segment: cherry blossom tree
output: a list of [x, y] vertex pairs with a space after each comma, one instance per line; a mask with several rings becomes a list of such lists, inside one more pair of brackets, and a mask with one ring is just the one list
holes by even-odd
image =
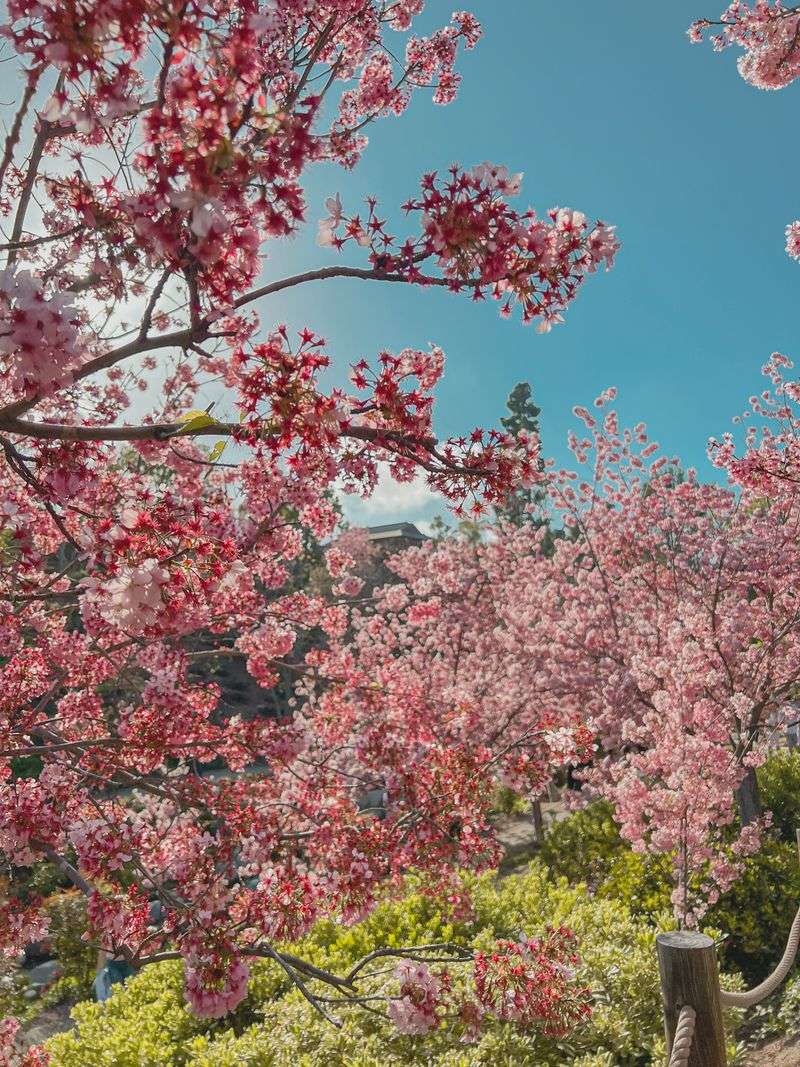
[[[743, 858], [757, 848], [763, 823], [754, 774], [772, 734], [786, 721], [787, 704], [800, 687], [800, 612], [797, 598], [799, 498], [795, 474], [797, 417], [789, 409], [798, 387], [780, 376], [788, 361], [775, 356], [765, 369], [776, 384], [752, 403], [756, 412], [788, 421], [779, 435], [768, 425], [759, 445], [758, 430], [749, 433], [739, 454], [732, 436], [711, 443], [711, 458], [729, 477], [729, 485], [702, 484], [695, 472], [660, 454], [642, 424], [626, 431], [611, 407], [613, 389], [598, 398], [598, 412], [575, 408], [584, 428], [570, 439], [578, 470], [554, 473], [550, 485], [551, 504], [578, 536], [556, 541], [553, 556], [539, 560], [528, 625], [533, 634], [535, 621], [551, 653], [543, 665], [554, 705], [564, 714], [583, 714], [599, 748], [584, 776], [588, 787], [612, 800], [623, 834], [637, 847], [675, 856], [675, 907], [688, 922], [736, 878]], [[739, 830], [733, 826], [738, 806]]]
[[[733, 46], [742, 50], [738, 63], [739, 72], [745, 81], [758, 88], [768, 90], [779, 90], [789, 85], [800, 76], [800, 5], [786, 5], [779, 0], [757, 0], [749, 4], [739, 0], [733, 0], [718, 19], [702, 18], [695, 21], [688, 31], [691, 42], [701, 42], [708, 32], [714, 49], [719, 52]], [[800, 220], [795, 220], [786, 227], [786, 252], [796, 260], [800, 260]]]
[[[764, 369], [771, 387], [752, 399], [745, 421], [753, 422], [739, 443], [733, 434], [710, 442], [709, 454], [729, 484], [701, 483], [695, 472], [662, 455], [642, 424], [624, 430], [613, 409], [614, 389], [598, 397], [596, 412], [576, 407], [583, 431], [569, 436], [576, 469], [557, 472], [550, 464], [534, 507], [573, 535], [547, 539], [547, 523], [500, 523], [479, 543], [454, 539], [402, 553], [390, 563], [402, 582], [379, 589], [368, 611], [354, 615], [355, 638], [341, 651], [358, 658], [364, 692], [371, 679], [374, 703], [409, 730], [408, 709], [416, 710], [423, 766], [437, 766], [436, 745], [453, 748], [461, 737], [485, 747], [497, 779], [533, 800], [561, 762], [583, 762], [584, 795], [609, 798], [624, 836], [637, 848], [673, 856], [676, 911], [691, 923], [736, 879], [746, 858], [757, 849], [766, 819], [759, 802], [755, 772], [773, 735], [785, 725], [800, 687], [800, 607], [798, 600], [800, 501], [798, 383], [788, 376], [789, 360], [776, 354]], [[383, 721], [369, 721], [369, 698], [342, 691], [324, 696], [331, 720], [380, 745], [387, 742]], [[403, 803], [423, 781], [411, 775], [382, 782], [392, 803]], [[496, 750], [501, 739], [516, 743], [506, 752]]]
[[[369, 493], [384, 462], [401, 482], [422, 471], [458, 512], [480, 512], [541, 475], [536, 439], [483, 430], [441, 442], [434, 434], [432, 392], [444, 369], [441, 349], [388, 351], [352, 366], [352, 390], [322, 388], [327, 346], [311, 325], [295, 337], [268, 316], [271, 295], [337, 277], [497, 298], [502, 312], [547, 330], [558, 323], [586, 275], [611, 264], [618, 245], [612, 229], [573, 210], [517, 211], [520, 177], [491, 164], [426, 173], [397, 230], [370, 199], [362, 215], [330, 196], [317, 236], [328, 257], [351, 251], [364, 258], [261, 282], [272, 248], [307, 222], [303, 175], [319, 160], [356, 166], [371, 122], [404, 112], [414, 92], [429, 90], [435, 103], [448, 104], [457, 92], [456, 54], [477, 44], [481, 28], [465, 11], [425, 38], [410, 33], [424, 0], [206, 0], [10, 0], [2, 35], [21, 72], [21, 95], [0, 156], [0, 209], [6, 221], [0, 279], [0, 815], [0, 849], [16, 870], [45, 858], [88, 896], [91, 941], [134, 966], [178, 954], [186, 961], [186, 994], [194, 1012], [215, 1018], [234, 1008], [246, 994], [249, 959], [268, 957], [327, 1015], [330, 1001], [358, 1003], [364, 965], [343, 976], [326, 973], [280, 947], [324, 914], [353, 920], [370, 907], [381, 884], [414, 864], [440, 877], [453, 863], [483, 866], [496, 856], [479, 788], [496, 770], [539, 778], [561, 743], [534, 733], [550, 726], [529, 712], [515, 736], [464, 738], [445, 720], [438, 738], [424, 731], [419, 702], [403, 710], [378, 668], [394, 649], [391, 619], [375, 622], [374, 650], [347, 650], [352, 599], [359, 589], [343, 547], [328, 552], [333, 598], [291, 588], [290, 573], [307, 533], [324, 542], [336, 528], [331, 489]], [[511, 1012], [502, 989], [515, 981], [513, 1017], [524, 1024], [548, 1016], [550, 1002], [538, 994], [539, 950], [499, 946], [496, 956], [475, 962], [477, 1010]], [[289, 720], [223, 716], [207, 669], [222, 657], [240, 657], [265, 691], [289, 668], [302, 686]], [[12, 955], [46, 928], [36, 899], [0, 906], [1, 948]], [[419, 1031], [444, 981], [409, 971], [402, 974], [397, 1019]], [[441, 944], [394, 951], [420, 965], [472, 959], [463, 949]], [[382, 819], [360, 810], [363, 793], [376, 782], [389, 789]], [[292, 658], [299, 634], [323, 634], [332, 647]], [[423, 603], [410, 610], [406, 625], [423, 625], [436, 609]], [[386, 719], [385, 737], [363, 726], [366, 713]], [[551, 1012], [571, 1017], [566, 984]], [[469, 721], [472, 693], [452, 713]], [[196, 772], [215, 761], [221, 778]], [[430, 761], [409, 774], [422, 751]]]
[[[488, 821], [496, 785], [533, 797], [539, 795], [556, 769], [588, 754], [592, 739], [581, 714], [565, 710], [551, 700], [546, 643], [531, 639], [529, 627], [543, 531], [507, 523], [499, 534], [481, 542], [455, 537], [402, 551], [387, 562], [396, 579], [375, 590], [374, 597], [351, 613], [352, 637], [319, 653], [314, 662], [325, 677], [347, 678], [346, 684], [325, 688], [317, 699], [310, 693], [306, 704], [326, 748], [360, 752], [365, 776], [371, 768], [392, 768], [368, 781], [372, 789], [381, 792], [381, 812], [414, 827], [406, 847], [433, 851], [452, 847], [444, 830], [464, 849], [491, 866], [501, 858]], [[475, 795], [467, 822], [456, 798], [467, 793]], [[402, 763], [401, 751], [414, 753], [411, 763]]]

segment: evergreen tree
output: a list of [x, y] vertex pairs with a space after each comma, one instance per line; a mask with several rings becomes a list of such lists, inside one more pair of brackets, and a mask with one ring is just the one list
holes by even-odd
[[[519, 487], [510, 492], [502, 506], [495, 508], [496, 517], [519, 526], [528, 524], [545, 529], [542, 546], [546, 556], [551, 554], [557, 540], [565, 537], [574, 538], [578, 531], [567, 528], [553, 529], [546, 506], [547, 492], [538, 486]], [[541, 409], [534, 403], [531, 385], [527, 382], [519, 382], [513, 387], [506, 404], [509, 413], [500, 420], [506, 431], [515, 436], [523, 430], [538, 435], [540, 431], [539, 420]]]
[[509, 414], [500, 420], [506, 431], [514, 436], [518, 435], [521, 430], [538, 433], [539, 429], [539, 424], [538, 420], [541, 410], [532, 400], [532, 386], [527, 382], [520, 382], [515, 385], [508, 398], [506, 404]]
[[[532, 434], [539, 435], [539, 417], [541, 410], [533, 401], [531, 385], [527, 382], [519, 382], [514, 386], [506, 402], [508, 414], [500, 419], [505, 431], [516, 437], [523, 431]], [[509, 493], [503, 505], [496, 508], [497, 517], [519, 526], [532, 522], [540, 526], [546, 521], [537, 511], [537, 506], [542, 504], [545, 494], [541, 488], [520, 486]]]

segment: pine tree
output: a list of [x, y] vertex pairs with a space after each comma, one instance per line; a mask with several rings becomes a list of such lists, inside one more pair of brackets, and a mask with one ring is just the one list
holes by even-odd
[[509, 414], [500, 420], [506, 431], [514, 436], [518, 435], [521, 430], [538, 433], [539, 429], [539, 416], [542, 410], [532, 401], [532, 386], [527, 382], [518, 382], [510, 393], [506, 404]]
[[[528, 524], [544, 531], [542, 549], [546, 555], [552, 554], [557, 540], [565, 537], [574, 538], [578, 532], [568, 528], [553, 528], [545, 506], [547, 494], [545, 490], [537, 486], [527, 487], [520, 486], [508, 495], [503, 505], [495, 508], [496, 517], [519, 526]], [[513, 387], [506, 404], [509, 413], [500, 420], [506, 431], [515, 436], [522, 430], [538, 435], [540, 431], [539, 418], [542, 410], [534, 403], [531, 385], [527, 382], [519, 382]]]
[[[509, 413], [500, 420], [506, 432], [516, 437], [522, 431], [533, 434], [539, 435], [539, 416], [542, 410], [533, 402], [531, 385], [527, 382], [519, 382], [514, 386], [505, 404]], [[534, 487], [520, 487], [509, 493], [503, 505], [496, 508], [497, 517], [519, 526], [532, 522], [541, 526], [545, 521], [537, 511], [537, 505], [541, 505], [545, 495], [541, 489]]]

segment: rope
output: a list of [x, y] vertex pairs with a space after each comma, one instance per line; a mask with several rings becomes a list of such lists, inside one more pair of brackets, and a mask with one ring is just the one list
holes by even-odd
[[669, 1067], [684, 1067], [688, 1064], [690, 1055], [695, 1026], [696, 1014], [694, 1009], [688, 1005], [683, 1005], [680, 1010], [671, 1053], [669, 1061]]
[[762, 983], [747, 992], [733, 992], [721, 991], [720, 1000], [723, 1007], [748, 1008], [758, 1003], [778, 988], [792, 967], [800, 944], [800, 908], [793, 921], [783, 956], [773, 972]]

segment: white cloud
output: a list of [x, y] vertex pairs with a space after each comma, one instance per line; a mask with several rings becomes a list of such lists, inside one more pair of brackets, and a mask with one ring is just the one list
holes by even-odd
[[366, 498], [340, 493], [339, 497], [345, 516], [351, 524], [367, 526], [399, 521], [413, 522], [425, 533], [435, 516], [446, 514], [447, 508], [443, 497], [430, 489], [423, 474], [419, 474], [410, 482], [397, 482], [390, 475], [388, 465], [381, 463], [376, 488], [370, 497]]
[[433, 536], [435, 528], [434, 529], [433, 520], [425, 519], [417, 519], [415, 524], [422, 533], [428, 536]]

